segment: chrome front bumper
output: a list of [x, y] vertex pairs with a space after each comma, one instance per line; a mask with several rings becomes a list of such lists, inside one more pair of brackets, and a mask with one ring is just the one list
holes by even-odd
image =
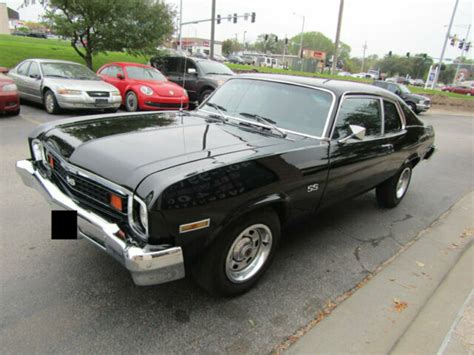
[[49, 180], [43, 177], [29, 160], [23, 160], [16, 163], [16, 170], [26, 186], [33, 188], [42, 194], [55, 210], [77, 210], [78, 222], [78, 237], [86, 239], [119, 261], [125, 268], [129, 270], [136, 285], [142, 286], [159, 284], [183, 278], [185, 274], [182, 248], [174, 247], [160, 250], [159, 246], [146, 245], [143, 249], [129, 244], [115, 235], [121, 229], [114, 223], [109, 222], [100, 216], [79, 206], [68, 196]]

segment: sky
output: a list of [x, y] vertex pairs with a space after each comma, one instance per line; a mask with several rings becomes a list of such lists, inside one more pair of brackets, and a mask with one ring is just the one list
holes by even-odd
[[[454, 6], [456, 0], [345, 0], [341, 33], [341, 40], [352, 47], [351, 56], [362, 57], [364, 43], [367, 41], [367, 55], [374, 54], [382, 56], [391, 51], [395, 54], [405, 55], [406, 52], [414, 53], [426, 53], [435, 58], [440, 56], [443, 43]], [[256, 13], [256, 23], [251, 23], [239, 18], [237, 24], [223, 20], [221, 24], [216, 25], [216, 41], [237, 37], [242, 43], [245, 30], [246, 41], [254, 42], [258, 35], [264, 33], [276, 33], [280, 38], [291, 37], [301, 32], [302, 26], [302, 15], [306, 16], [304, 31], [318, 31], [323, 33], [334, 41], [340, 0], [216, 0], [216, 13], [224, 17], [230, 14]], [[451, 34], [457, 34], [461, 39], [465, 37], [468, 25], [473, 22], [473, 0], [459, 0]], [[183, 22], [211, 18], [211, 0], [183, 0]], [[210, 38], [210, 22], [183, 26], [183, 37], [195, 37]], [[448, 42], [445, 58], [456, 58], [462, 52], [456, 47], [451, 47]], [[19, 7], [21, 0], [6, 0], [7, 4], [13, 8]], [[163, 0], [175, 7], [178, 13], [180, 0]], [[473, 57], [474, 48], [470, 50], [469, 57]]]

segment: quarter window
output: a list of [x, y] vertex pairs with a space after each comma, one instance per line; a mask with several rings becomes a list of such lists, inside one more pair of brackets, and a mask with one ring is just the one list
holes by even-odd
[[350, 125], [357, 125], [366, 128], [366, 136], [370, 136], [374, 137], [381, 136], [382, 132], [382, 123], [380, 106], [380, 102], [378, 99], [366, 98], [349, 98], [344, 100], [339, 111], [338, 117], [333, 137], [335, 139], [345, 138], [351, 134]]
[[20, 65], [17, 70], [17, 73], [21, 75], [26, 75], [31, 62], [29, 61]]
[[385, 133], [391, 133], [398, 132], [401, 128], [401, 122], [399, 114], [395, 104], [391, 102], [385, 101], [384, 102], [384, 114], [385, 122], [384, 129]]

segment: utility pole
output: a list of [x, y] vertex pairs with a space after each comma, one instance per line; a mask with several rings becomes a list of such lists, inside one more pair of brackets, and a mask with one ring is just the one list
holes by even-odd
[[367, 46], [367, 41], [365, 41], [363, 48], [363, 56], [362, 61], [361, 70], [362, 74], [364, 72], [365, 58]]
[[331, 73], [335, 74], [337, 62], [338, 60], [338, 55], [339, 45], [340, 33], [342, 22], [343, 9], [344, 5], [344, 0], [340, 0], [340, 5], [339, 9], [338, 20], [336, 36], [335, 45], [335, 49], [332, 66]]
[[438, 80], [441, 69], [442, 62], [444, 58], [446, 48], [450, 35], [453, 22], [456, 12], [459, 0], [455, 0], [455, 4], [454, 7], [450, 21], [446, 35], [443, 45], [441, 54], [436, 71], [434, 80], [433, 81], [431, 87], [433, 90]]
[[214, 46], [215, 38], [215, 21], [216, 13], [215, 15], [216, 9], [216, 0], [212, 0], [211, 26], [211, 30], [210, 49], [210, 59], [214, 59]]
[[466, 44], [467, 43], [469, 42], [469, 37], [471, 26], [471, 24], [469, 24], [468, 27], [465, 39], [464, 40], [464, 45], [462, 49], [461, 55], [461, 59], [459, 60], [454, 78], [454, 83], [456, 80], [456, 79], [458, 76], [461, 64], [461, 61], [464, 55]]
[[246, 39], [246, 35], [247, 31], [244, 31], [243, 34], [243, 41], [244, 53], [246, 49], [246, 41], [245, 43]]
[[180, 4], [179, 19], [179, 25], [178, 42], [178, 50], [181, 51], [182, 47], [182, 11], [182, 0], [180, 0]]
[[302, 28], [301, 33], [300, 44], [299, 55], [301, 62], [300, 70], [303, 71], [303, 41], [304, 33], [305, 17], [304, 15], [300, 15], [295, 13], [292, 13], [297, 16], [302, 17]]

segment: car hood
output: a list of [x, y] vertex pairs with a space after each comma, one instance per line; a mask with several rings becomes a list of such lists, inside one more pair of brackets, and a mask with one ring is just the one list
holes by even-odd
[[202, 78], [204, 79], [216, 81], [219, 86], [223, 84], [223, 83], [234, 76], [230, 75], [209, 74], [205, 74]]
[[247, 150], [255, 150], [267, 146], [284, 143], [287, 141], [279, 137], [262, 134], [253, 130], [243, 129], [233, 125], [218, 123], [198, 114], [184, 115], [175, 112], [144, 113], [142, 114], [102, 115], [92, 119], [66, 120], [43, 133], [41, 138], [72, 164], [85, 169], [132, 190], [136, 188], [142, 179], [151, 174], [166, 169], [202, 159]]
[[410, 93], [411, 94], [406, 94], [406, 98], [409, 98], [415, 101], [426, 100], [431, 100], [428, 97], [416, 94]]
[[114, 86], [105, 82], [101, 80], [85, 80], [67, 79], [53, 78], [45, 77], [43, 85], [54, 88], [64, 88], [73, 90], [92, 91], [106, 91], [111, 92], [117, 90]]
[[180, 86], [174, 83], [169, 81], [147, 80], [132, 80], [130, 83], [133, 85], [141, 86], [142, 85], [150, 87], [154, 92], [160, 96], [165, 97], [178, 97], [185, 96], [185, 90]]

